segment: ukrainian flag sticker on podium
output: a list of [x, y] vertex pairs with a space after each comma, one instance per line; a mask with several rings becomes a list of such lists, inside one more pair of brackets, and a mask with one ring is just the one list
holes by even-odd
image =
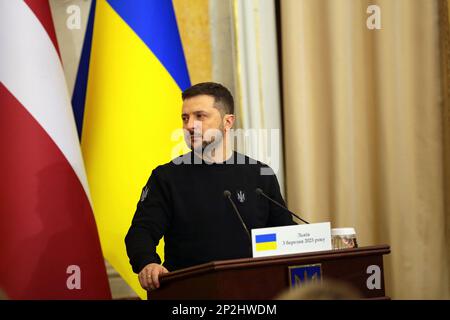
[[255, 235], [256, 248], [256, 251], [277, 250], [277, 238], [276, 233], [270, 233], [268, 234]]

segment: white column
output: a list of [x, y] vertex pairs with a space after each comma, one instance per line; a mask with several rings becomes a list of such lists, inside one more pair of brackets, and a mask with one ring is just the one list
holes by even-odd
[[284, 179], [281, 111], [279, 77], [276, 28], [275, 7], [273, 0], [234, 0], [233, 5], [235, 57], [235, 77], [237, 113], [240, 119], [240, 124], [243, 129], [277, 129], [275, 142], [270, 142], [270, 131], [267, 137], [260, 135], [256, 145], [247, 150], [238, 150], [271, 166], [276, 172], [282, 192], [284, 194]]

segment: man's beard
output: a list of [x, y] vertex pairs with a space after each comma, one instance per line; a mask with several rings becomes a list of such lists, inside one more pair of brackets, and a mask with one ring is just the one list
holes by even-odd
[[216, 136], [212, 137], [209, 141], [202, 141], [202, 144], [201, 147], [203, 153], [208, 146], [208, 148], [209, 150], [216, 149], [219, 144], [223, 141], [223, 132], [216, 140]]
[[[202, 140], [202, 141], [201, 145], [197, 146], [193, 146], [193, 141], [191, 140], [189, 146], [191, 150], [200, 153], [201, 151], [202, 155], [206, 148], [208, 148], [208, 150], [215, 150], [219, 144], [223, 141], [224, 132], [222, 123], [217, 130], [221, 131], [220, 132], [220, 135], [214, 135], [208, 140], [203, 140], [203, 136], [201, 136]], [[191, 137], [193, 136], [192, 134]]]

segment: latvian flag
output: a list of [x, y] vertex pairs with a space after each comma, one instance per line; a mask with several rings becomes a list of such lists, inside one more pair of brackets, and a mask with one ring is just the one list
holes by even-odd
[[0, 288], [10, 299], [109, 299], [110, 294], [104, 262], [89, 198], [89, 192], [72, 110], [66, 86], [49, 7], [48, 0], [0, 0], [0, 221]]

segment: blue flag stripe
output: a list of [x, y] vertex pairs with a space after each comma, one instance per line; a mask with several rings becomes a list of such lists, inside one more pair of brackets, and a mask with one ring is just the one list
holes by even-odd
[[79, 139], [81, 140], [83, 121], [87, 86], [89, 67], [91, 49], [93, 32], [93, 28], [95, 12], [96, 0], [92, 0], [87, 26], [80, 61], [78, 68], [77, 76], [72, 97], [72, 106], [76, 123]]
[[121, 0], [107, 0], [111, 6], [118, 14], [132, 29], [148, 47], [164, 66], [181, 89], [184, 90], [190, 86], [190, 80], [175, 16], [173, 5], [171, 0], [160, 0], [156, 1], [142, 0], [125, 1]]
[[256, 243], [272, 242], [276, 241], [276, 235], [277, 234], [274, 233], [270, 234], [256, 235]]

